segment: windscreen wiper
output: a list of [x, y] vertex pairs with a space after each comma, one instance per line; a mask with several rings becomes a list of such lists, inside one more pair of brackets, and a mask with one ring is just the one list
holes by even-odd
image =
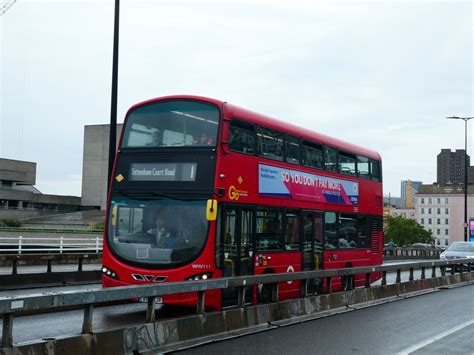
[[152, 191], [150, 193], [154, 196], [158, 197], [162, 197], [170, 199], [178, 200], [183, 201], [187, 201], [194, 200], [191, 198], [187, 198], [179, 197], [175, 195], [171, 195], [164, 193]]

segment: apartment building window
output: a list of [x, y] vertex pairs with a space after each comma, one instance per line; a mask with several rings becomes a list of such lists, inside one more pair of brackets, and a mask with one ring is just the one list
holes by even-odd
[[446, 239], [443, 241], [445, 242], [445, 246], [448, 246], [448, 240]]
[[430, 217], [428, 220], [428, 225], [431, 225], [432, 224], [432, 220]]
[[448, 204], [449, 203], [449, 199], [447, 198], [445, 198], [445, 204]]
[[437, 213], [438, 215], [441, 214], [441, 209], [439, 208], [437, 208]]
[[437, 231], [437, 235], [440, 235], [441, 234], [441, 230], [439, 229], [435, 230]]
[[437, 224], [440, 225], [441, 223], [441, 219], [438, 218], [437, 220]]
[[449, 219], [445, 219], [445, 224], [448, 225], [449, 223]]
[[428, 214], [431, 214], [432, 213], [432, 209], [430, 208], [428, 208]]
[[421, 198], [421, 204], [422, 204], [426, 203], [424, 202], [424, 198]]
[[421, 214], [424, 214], [425, 213], [425, 209], [423, 208], [421, 208]]
[[424, 218], [421, 218], [420, 220], [420, 224], [422, 224], [423, 226], [424, 222]]
[[428, 204], [432, 204], [432, 198], [429, 198], [428, 200]]
[[449, 214], [449, 209], [447, 208], [445, 208], [445, 214]]
[[437, 204], [441, 204], [441, 199], [439, 198], [437, 198]]
[[440, 245], [441, 244], [439, 239], [437, 239], [436, 242], [439, 247]]
[[448, 236], [449, 234], [449, 229], [445, 229], [445, 236]]

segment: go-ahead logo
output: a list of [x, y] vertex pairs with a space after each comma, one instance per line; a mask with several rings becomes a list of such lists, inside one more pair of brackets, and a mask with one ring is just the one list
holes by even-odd
[[236, 189], [236, 187], [232, 185], [232, 186], [229, 187], [228, 193], [229, 199], [237, 201], [238, 199], [239, 201], [240, 196], [248, 196], [248, 191], [247, 191]]

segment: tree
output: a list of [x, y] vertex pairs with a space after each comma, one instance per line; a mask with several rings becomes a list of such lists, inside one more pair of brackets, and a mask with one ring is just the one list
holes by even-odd
[[424, 243], [433, 244], [433, 239], [432, 232], [426, 230], [419, 224], [415, 220], [402, 217], [403, 216], [398, 216], [394, 217], [390, 216], [387, 219], [387, 227], [385, 231], [385, 242], [392, 240], [399, 246], [409, 246], [415, 243]]

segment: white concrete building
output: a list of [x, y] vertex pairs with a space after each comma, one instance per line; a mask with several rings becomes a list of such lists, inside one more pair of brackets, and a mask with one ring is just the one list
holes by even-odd
[[[416, 213], [416, 221], [426, 229], [432, 231], [436, 246], [447, 246], [455, 241], [464, 241], [464, 192], [462, 186], [450, 186], [444, 187], [429, 185], [422, 185], [417, 195], [415, 207]], [[474, 218], [474, 186], [469, 186], [468, 193], [468, 224], [470, 218]]]
[[[107, 191], [109, 140], [110, 125], [106, 124], [100, 125], [86, 125], [84, 129], [84, 142], [83, 161], [82, 184], [82, 198], [81, 202], [82, 206], [99, 208], [104, 211], [106, 207]], [[117, 124], [117, 142], [120, 135], [122, 124]]]

